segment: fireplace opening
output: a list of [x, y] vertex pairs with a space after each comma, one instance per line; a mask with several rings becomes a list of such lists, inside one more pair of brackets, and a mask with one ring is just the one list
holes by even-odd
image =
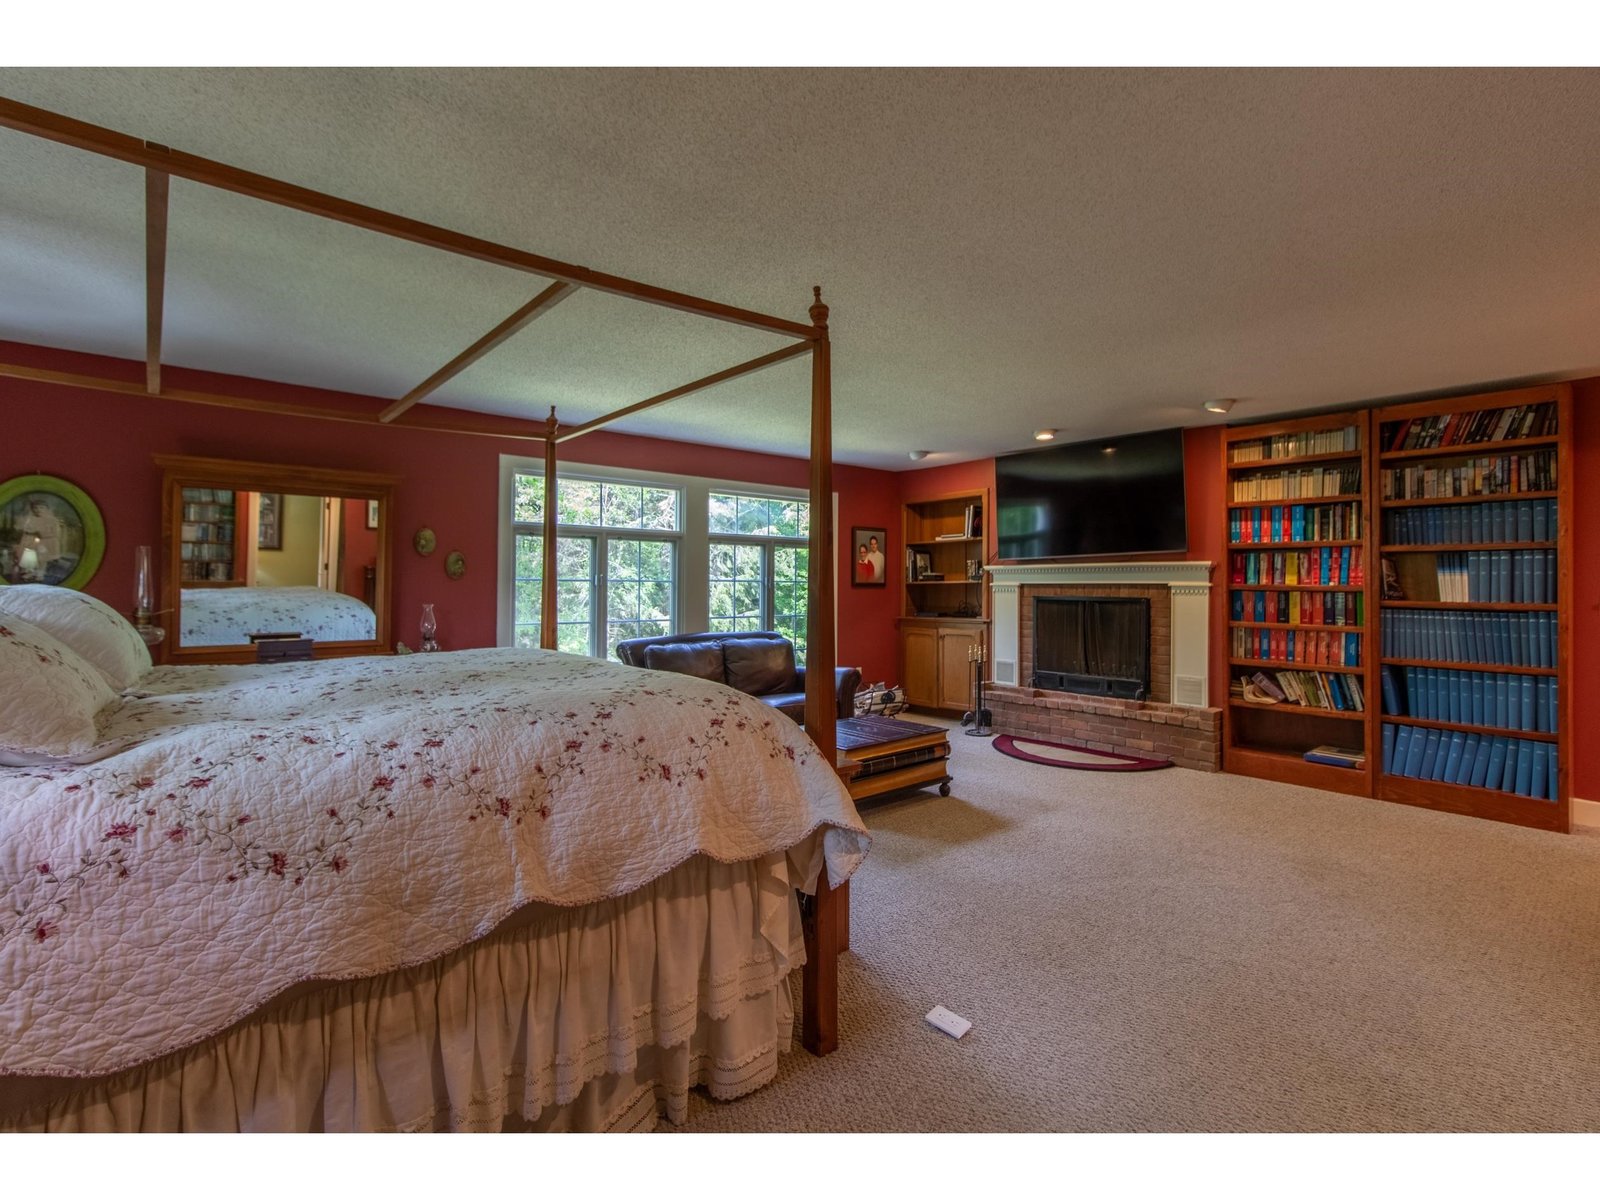
[[1147, 699], [1150, 688], [1150, 600], [1142, 598], [1036, 597], [1034, 603], [1034, 656], [1032, 686], [1043, 689], [1139, 700]]

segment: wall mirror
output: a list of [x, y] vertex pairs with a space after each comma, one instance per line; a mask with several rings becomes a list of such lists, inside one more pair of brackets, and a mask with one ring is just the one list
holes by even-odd
[[257, 660], [256, 640], [265, 635], [311, 638], [316, 658], [385, 652], [390, 644], [391, 551], [390, 516], [395, 477], [370, 473], [191, 457], [156, 456], [163, 473], [161, 623], [168, 629], [167, 656], [171, 662], [251, 662]]

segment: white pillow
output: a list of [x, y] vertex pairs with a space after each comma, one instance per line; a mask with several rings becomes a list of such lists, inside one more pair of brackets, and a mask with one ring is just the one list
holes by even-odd
[[39, 583], [0, 587], [0, 620], [10, 614], [54, 636], [104, 675], [111, 687], [119, 692], [136, 684], [153, 666], [147, 646], [132, 624], [109, 606], [92, 596], [67, 588]]
[[102, 674], [52, 635], [10, 615], [0, 614], [0, 762], [13, 764], [39, 761], [39, 756], [65, 758], [84, 753], [97, 743], [96, 714], [117, 699]]

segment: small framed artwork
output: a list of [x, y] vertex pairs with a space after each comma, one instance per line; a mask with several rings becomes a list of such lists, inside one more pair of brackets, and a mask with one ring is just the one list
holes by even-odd
[[279, 493], [259, 493], [258, 531], [258, 549], [282, 551], [282, 523], [283, 495]]
[[94, 575], [105, 552], [105, 529], [99, 509], [84, 491], [63, 479], [46, 475], [25, 475], [0, 483], [0, 584], [43, 583], [81, 590]]
[[885, 587], [887, 583], [888, 542], [886, 530], [882, 528], [864, 527], [852, 527], [850, 544], [852, 565], [851, 582], [853, 587]]
[[375, 499], [367, 500], [366, 525], [367, 530], [376, 530], [379, 525], [379, 501]]

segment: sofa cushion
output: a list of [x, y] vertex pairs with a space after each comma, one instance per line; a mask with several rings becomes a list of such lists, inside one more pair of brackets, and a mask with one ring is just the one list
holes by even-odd
[[723, 643], [723, 654], [726, 666], [726, 682], [737, 690], [756, 696], [791, 688], [795, 673], [794, 646], [785, 638], [738, 638]]
[[649, 669], [674, 672], [720, 683], [724, 682], [724, 657], [722, 643], [685, 643], [649, 646], [645, 648], [643, 665]]
[[804, 722], [805, 693], [777, 692], [759, 696], [761, 701], [799, 722]]

